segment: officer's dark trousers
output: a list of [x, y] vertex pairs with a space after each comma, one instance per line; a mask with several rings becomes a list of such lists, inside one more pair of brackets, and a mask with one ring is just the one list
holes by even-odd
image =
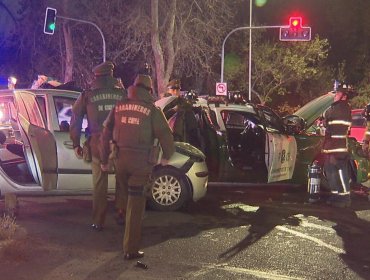
[[107, 199], [108, 177], [108, 172], [102, 172], [100, 165], [100, 160], [93, 156], [91, 164], [92, 169], [93, 181], [93, 211], [92, 216], [94, 224], [103, 226], [104, 223], [107, 209]]
[[125, 229], [123, 241], [123, 251], [126, 253], [135, 253], [140, 249], [141, 233], [142, 221], [145, 209], [146, 198], [144, 195], [144, 187], [148, 184], [152, 169], [152, 165], [148, 164], [148, 152], [140, 152], [121, 149], [120, 147], [118, 157], [116, 160], [116, 173], [117, 179], [128, 191], [128, 198], [126, 210], [125, 225]]
[[346, 154], [341, 154], [338, 153], [334, 154], [325, 154], [324, 170], [331, 190], [331, 195], [330, 200], [339, 202], [348, 201], [350, 200], [350, 188], [349, 184], [350, 180], [349, 169], [349, 156]]
[[108, 178], [108, 172], [101, 171], [100, 162], [100, 156], [98, 148], [99, 144], [100, 146], [99, 137], [98, 133], [97, 135], [93, 135], [90, 141], [92, 157], [91, 168], [92, 168], [93, 186], [93, 209], [92, 218], [94, 224], [103, 226], [105, 220], [107, 209], [107, 200]]

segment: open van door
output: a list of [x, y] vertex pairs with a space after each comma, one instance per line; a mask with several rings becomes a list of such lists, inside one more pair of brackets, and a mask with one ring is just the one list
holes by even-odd
[[57, 185], [57, 155], [55, 139], [52, 133], [46, 128], [45, 121], [41, 113], [35, 96], [32, 92], [15, 90], [14, 92], [17, 109], [17, 117], [21, 135], [24, 145], [24, 154], [32, 175], [36, 183], [40, 185], [45, 190], [55, 189]]

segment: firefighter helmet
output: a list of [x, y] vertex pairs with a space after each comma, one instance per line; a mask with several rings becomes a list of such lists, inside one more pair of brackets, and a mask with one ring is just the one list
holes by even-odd
[[355, 92], [354, 86], [346, 82], [343, 82], [336, 84], [335, 88], [335, 92], [340, 92], [347, 95], [347, 98], [350, 99], [354, 97], [356, 94], [356, 90]]
[[198, 96], [195, 91], [192, 90], [186, 93], [185, 94], [184, 96], [189, 102], [194, 103], [198, 100]]

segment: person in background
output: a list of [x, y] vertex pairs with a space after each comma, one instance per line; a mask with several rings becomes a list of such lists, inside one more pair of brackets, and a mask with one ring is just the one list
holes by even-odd
[[181, 85], [180, 80], [175, 79], [171, 80], [167, 86], [167, 91], [164, 95], [164, 99], [165, 97], [174, 96], [178, 99], [173, 103], [174, 107], [165, 114], [167, 118], [172, 131], [175, 141], [186, 142], [200, 149], [201, 149], [201, 142], [199, 133], [199, 129], [197, 119], [193, 110], [192, 100], [185, 98], [181, 95]]
[[366, 156], [367, 155], [368, 157], [369, 153], [369, 149], [370, 133], [370, 103], [366, 105], [366, 106], [364, 109], [364, 114], [366, 121], [366, 128], [364, 132], [363, 139], [363, 143], [362, 148]]
[[180, 80], [176, 79], [174, 79], [170, 81], [167, 86], [167, 91], [163, 96], [163, 97], [167, 97], [172, 96], [180, 97], [181, 93], [181, 84]]
[[174, 142], [172, 134], [167, 122], [161, 110], [153, 104], [152, 87], [152, 81], [150, 76], [139, 74], [134, 81], [134, 86], [128, 87], [128, 99], [117, 102], [114, 109], [110, 113], [104, 124], [104, 128], [101, 140], [101, 157], [102, 161], [101, 168], [104, 173], [108, 168], [109, 142], [113, 140], [116, 144], [118, 149], [118, 153], [116, 161], [116, 175], [128, 190], [128, 199], [126, 211], [126, 219], [123, 243], [124, 258], [128, 260], [144, 257], [144, 252], [140, 251], [141, 227], [146, 201], [145, 191], [146, 187], [151, 186], [150, 179], [153, 167], [157, 163], [158, 158], [152, 154], [154, 139], [158, 139], [163, 151], [161, 164], [165, 166], [175, 150]]
[[[89, 89], [82, 92], [76, 101], [72, 108], [72, 116], [70, 126], [70, 136], [77, 159], [83, 159], [83, 150], [80, 144], [82, 122], [85, 115], [87, 116], [88, 124], [90, 135], [88, 141], [91, 153], [91, 162], [93, 185], [93, 194], [92, 227], [94, 230], [101, 231], [104, 225], [107, 208], [108, 171], [102, 171], [100, 167], [100, 162], [99, 143], [104, 121], [116, 102], [126, 97], [127, 95], [126, 91], [117, 79], [113, 77], [113, 71], [114, 67], [113, 63], [107, 61], [93, 68], [94, 79]], [[119, 210], [125, 208], [125, 198], [123, 192], [118, 192], [122, 195], [116, 198], [116, 206]], [[116, 188], [121, 187], [116, 182]]]
[[355, 93], [352, 87], [345, 83], [340, 83], [335, 90], [335, 95], [333, 104], [328, 108], [324, 114], [325, 137], [322, 151], [325, 157], [324, 164], [324, 170], [331, 190], [331, 194], [327, 202], [330, 205], [337, 207], [349, 207], [351, 203], [350, 194], [350, 169], [349, 162], [350, 160], [348, 148], [348, 135], [351, 125], [351, 109], [349, 103], [349, 99], [354, 96]]

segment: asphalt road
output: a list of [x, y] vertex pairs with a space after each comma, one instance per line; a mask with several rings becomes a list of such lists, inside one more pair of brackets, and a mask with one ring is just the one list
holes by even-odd
[[[210, 188], [206, 197], [199, 202], [189, 204], [186, 209], [178, 212], [161, 212], [147, 211], [143, 223], [143, 239], [142, 243], [145, 256], [142, 260], [149, 268], [145, 269], [135, 267], [136, 261], [124, 261], [121, 250], [123, 227], [115, 224], [112, 213], [108, 213], [106, 228], [101, 232], [94, 232], [89, 229], [90, 213], [90, 196], [56, 197], [20, 197], [20, 211], [17, 221], [19, 228], [16, 239], [10, 243], [0, 246], [0, 263], [1, 279], [182, 279], [370, 279], [370, 203], [366, 197], [354, 193], [351, 209], [336, 209], [321, 203], [314, 205], [306, 203], [304, 193], [295, 188], [283, 186], [261, 186], [251, 188]], [[0, 210], [4, 206], [0, 200]]]

